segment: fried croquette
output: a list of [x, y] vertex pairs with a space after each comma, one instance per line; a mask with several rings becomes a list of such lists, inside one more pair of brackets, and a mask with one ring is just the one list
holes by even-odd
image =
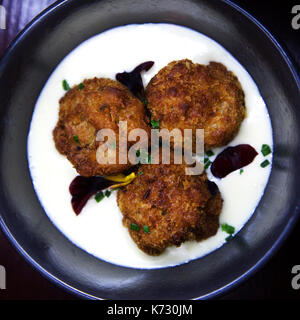
[[185, 175], [185, 170], [186, 166], [183, 164], [146, 164], [140, 166], [137, 173], [137, 178], [130, 184], [118, 191], [117, 200], [118, 205], [123, 215], [123, 225], [127, 227], [132, 238], [141, 250], [150, 255], [159, 255], [170, 245], [180, 246], [184, 241], [191, 240], [195, 240], [199, 241], [212, 236], [216, 233], [219, 227], [219, 215], [221, 211], [223, 201], [217, 186], [212, 182], [208, 181], [205, 172], [198, 176]]
[[[236, 135], [245, 116], [245, 109], [244, 94], [238, 79], [233, 73], [227, 70], [225, 66], [220, 63], [215, 62], [211, 62], [207, 65], [196, 64], [186, 58], [185, 60], [173, 61], [159, 71], [151, 80], [146, 89], [146, 93], [148, 104], [148, 108], [151, 113], [152, 120], [159, 121], [160, 129], [165, 128], [169, 130], [176, 128], [181, 130], [188, 129], [193, 129], [193, 140], [195, 140], [195, 129], [204, 129], [204, 141], [206, 149], [223, 146], [229, 143]], [[195, 141], [193, 141], [193, 150], [195, 146]]]
[[[103, 78], [86, 79], [81, 85], [71, 88], [60, 101], [59, 119], [53, 133], [54, 140], [57, 150], [68, 158], [79, 174], [83, 176], [106, 175], [118, 173], [131, 167], [129, 161], [125, 164], [119, 164], [119, 143], [118, 134], [120, 121], [127, 121], [127, 131], [137, 128], [144, 129], [149, 134], [148, 119], [143, 105], [127, 88], [117, 81]], [[97, 132], [101, 129], [112, 129], [116, 135], [116, 144], [108, 147], [116, 150], [116, 164], [101, 164], [97, 162], [96, 152], [100, 144], [105, 143], [96, 140]], [[128, 141], [128, 149], [132, 143]]]

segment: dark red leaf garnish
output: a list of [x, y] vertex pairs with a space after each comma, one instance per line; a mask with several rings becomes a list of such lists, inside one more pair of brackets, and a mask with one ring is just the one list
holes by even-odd
[[69, 189], [70, 193], [72, 197], [71, 202], [74, 211], [78, 216], [91, 196], [97, 193], [98, 191], [106, 189], [117, 182], [109, 181], [102, 177], [89, 177], [77, 176], [71, 183]]
[[153, 61], [149, 61], [141, 64], [136, 67], [133, 71], [129, 72], [118, 73], [116, 76], [116, 79], [128, 88], [132, 93], [134, 95], [139, 99], [142, 101], [145, 97], [145, 91], [143, 83], [141, 76], [141, 72], [143, 71], [147, 71], [153, 66], [154, 62]]
[[214, 176], [219, 178], [223, 178], [232, 172], [250, 164], [258, 154], [256, 150], [251, 146], [247, 144], [242, 144], [232, 147], [228, 147], [219, 154], [214, 161], [211, 166], [211, 171]]

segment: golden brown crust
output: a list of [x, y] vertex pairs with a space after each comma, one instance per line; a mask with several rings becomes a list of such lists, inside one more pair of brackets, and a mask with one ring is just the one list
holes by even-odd
[[[140, 128], [149, 132], [148, 120], [142, 103], [130, 93], [128, 89], [120, 83], [113, 80], [101, 78], [87, 79], [83, 83], [83, 88], [76, 86], [67, 92], [60, 100], [59, 120], [53, 132], [55, 144], [59, 152], [66, 156], [76, 169], [80, 175], [86, 176], [101, 175], [106, 175], [118, 173], [131, 167], [131, 164], [99, 164], [96, 159], [96, 151], [101, 142], [96, 141], [96, 135], [99, 130], [108, 128], [115, 131], [117, 140], [117, 145], [111, 146], [118, 151], [118, 139], [119, 121], [127, 121], [128, 132], [135, 128]], [[78, 142], [75, 141], [74, 136], [78, 136]]]
[[152, 115], [152, 119], [159, 120], [161, 129], [164, 128], [171, 130], [175, 128], [184, 129], [193, 129], [194, 134], [196, 129], [204, 129], [204, 134], [205, 148], [219, 147], [227, 144], [234, 138], [238, 131], [241, 123], [245, 116], [245, 109], [244, 94], [240, 84], [236, 76], [220, 63], [214, 62], [210, 62], [207, 66], [194, 63], [186, 58], [185, 60], [171, 62], [167, 66], [160, 70], [156, 76], [152, 78], [147, 87], [146, 91], [148, 103], [148, 107]]
[[[195, 240], [199, 241], [214, 235], [217, 231], [219, 226], [219, 216], [222, 206], [223, 201], [218, 190], [215, 194], [211, 194], [208, 184], [208, 181], [205, 173], [199, 176], [189, 176], [185, 174], [185, 164], [161, 164], [157, 165], [151, 164], [146, 165], [141, 165], [138, 171], [137, 177], [132, 183], [118, 191], [117, 200], [118, 204], [123, 215], [123, 223], [128, 229], [132, 238], [136, 243], [139, 248], [149, 255], [158, 255], [162, 253], [166, 247], [171, 245], [180, 246], [185, 240]], [[131, 224], [139, 225], [140, 231], [131, 229]], [[149, 227], [149, 233], [145, 232], [144, 226]]]

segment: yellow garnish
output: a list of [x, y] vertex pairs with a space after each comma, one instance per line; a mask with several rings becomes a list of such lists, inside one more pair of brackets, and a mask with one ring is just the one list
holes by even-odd
[[133, 180], [126, 182], [114, 185], [109, 188], [114, 189], [120, 187], [125, 186], [131, 183]]
[[134, 172], [132, 172], [132, 173], [127, 176], [126, 176], [123, 174], [119, 174], [106, 176], [104, 177], [106, 180], [118, 182], [126, 182], [130, 180], [133, 180], [136, 176]]
[[119, 182], [119, 183], [110, 187], [112, 189], [117, 188], [123, 186], [125, 186], [131, 183], [136, 177], [135, 173], [134, 172], [126, 176], [123, 174], [119, 174], [115, 175], [105, 176], [105, 180], [106, 179], [110, 181]]

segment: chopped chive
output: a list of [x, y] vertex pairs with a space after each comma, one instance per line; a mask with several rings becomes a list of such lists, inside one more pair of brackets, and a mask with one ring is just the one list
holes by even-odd
[[241, 175], [244, 171], [244, 169], [240, 169], [240, 173]]
[[263, 144], [261, 148], [261, 154], [262, 152], [263, 156], [266, 156], [271, 153], [271, 149], [269, 145], [265, 144]]
[[140, 149], [136, 151], [136, 157], [137, 157], [141, 158], [139, 159], [141, 164], [150, 164], [152, 163], [152, 159], [151, 154], [149, 154], [146, 150], [142, 149]]
[[231, 234], [224, 239], [227, 241], [228, 241], [232, 239], [233, 237]]
[[102, 191], [100, 191], [96, 193], [95, 198], [95, 199], [98, 203], [102, 200], [103, 200], [105, 196]]
[[130, 229], [135, 231], [139, 231], [140, 230], [140, 226], [136, 224], [132, 223], [130, 225]]
[[206, 162], [209, 161], [209, 158], [205, 157], [204, 159], [204, 163], [208, 163]]
[[212, 163], [209, 159], [205, 164], [204, 168], [207, 169], [209, 168]]
[[111, 194], [111, 191], [110, 190], [106, 190], [105, 192], [105, 196], [108, 198]]
[[269, 160], [265, 160], [259, 165], [263, 168], [264, 168], [270, 164]]
[[231, 235], [234, 234], [235, 230], [235, 228], [233, 226], [229, 225], [226, 223], [222, 224], [221, 227], [222, 231], [223, 231]]
[[70, 90], [70, 87], [67, 81], [65, 80], [63, 80], [62, 85], [64, 90], [66, 91]]
[[150, 233], [150, 231], [149, 226], [145, 226], [147, 225], [143, 226], [143, 229], [145, 233]]
[[148, 103], [147, 99], [143, 99], [142, 102], [144, 107], [147, 107]]
[[81, 90], [84, 88], [84, 84], [82, 83], [81, 82], [78, 86], [78, 89]]
[[139, 171], [138, 174], [141, 175], [143, 174], [143, 171]]
[[153, 129], [159, 129], [159, 120], [152, 120], [151, 123]]
[[212, 150], [208, 150], [205, 152], [208, 157], [210, 157], [214, 155], [214, 152]]
[[79, 141], [78, 135], [73, 135], [74, 142], [75, 141], [78, 145]]

